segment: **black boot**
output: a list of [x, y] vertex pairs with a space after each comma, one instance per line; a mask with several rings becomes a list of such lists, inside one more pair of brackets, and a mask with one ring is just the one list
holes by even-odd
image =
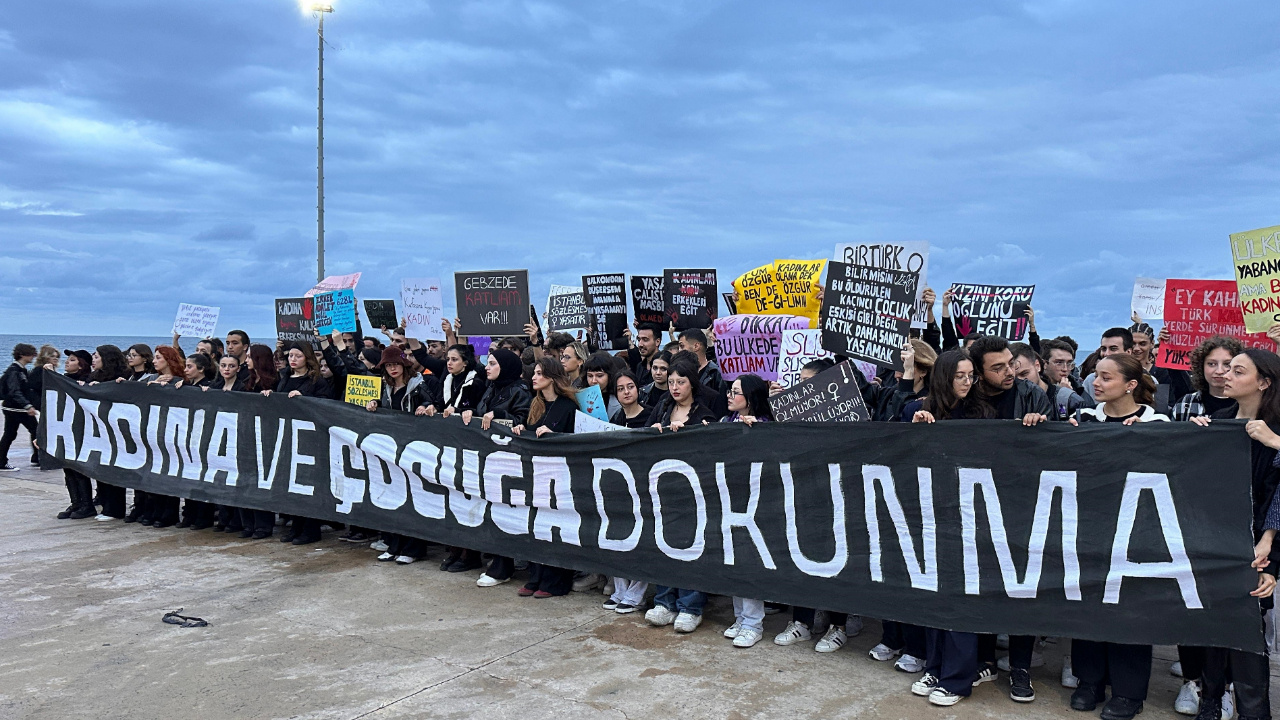
[[1220, 720], [1222, 711], [1220, 698], [1214, 699], [1202, 696], [1199, 704], [1199, 710], [1196, 716], [1196, 720]]
[[97, 511], [92, 501], [92, 487], [90, 481], [87, 477], [80, 476], [70, 480], [72, 490], [73, 508], [69, 518], [75, 520], [90, 518], [97, 516]]
[[1105, 700], [1105, 689], [1102, 685], [1094, 686], [1081, 681], [1078, 687], [1072, 694], [1070, 698], [1070, 706], [1072, 710], [1089, 712], [1095, 710], [1098, 704]]
[[1143, 711], [1143, 702], [1138, 700], [1116, 696], [1113, 696], [1104, 707], [1100, 715], [1101, 720], [1131, 720]]

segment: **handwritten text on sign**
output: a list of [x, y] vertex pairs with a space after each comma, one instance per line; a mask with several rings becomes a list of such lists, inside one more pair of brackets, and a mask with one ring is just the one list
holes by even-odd
[[914, 273], [872, 268], [833, 261], [829, 267], [827, 285], [822, 310], [821, 323], [823, 347], [831, 352], [871, 362], [881, 367], [901, 369], [901, 350], [909, 335], [911, 315], [915, 306], [914, 292], [918, 279]]
[[401, 304], [405, 314], [405, 332], [407, 337], [428, 340], [445, 340], [442, 324], [444, 317], [441, 284], [439, 278], [408, 278], [401, 280]]
[[178, 335], [203, 338], [211, 336], [215, 330], [220, 311], [218, 307], [213, 307], [181, 303], [176, 316], [172, 332]]
[[716, 356], [724, 379], [733, 380], [744, 374], [755, 374], [768, 381], [775, 381], [778, 377], [778, 362], [783, 333], [791, 330], [808, 328], [809, 322], [807, 318], [796, 316], [733, 315], [715, 320]]
[[1272, 350], [1275, 346], [1264, 333], [1251, 334], [1246, 332], [1237, 294], [1236, 282], [1228, 280], [1201, 280], [1169, 279], [1166, 283], [1164, 310], [1165, 327], [1169, 333], [1169, 340], [1158, 347], [1156, 365], [1160, 367], [1190, 370], [1190, 353], [1202, 340], [1215, 335], [1236, 337], [1249, 346]]

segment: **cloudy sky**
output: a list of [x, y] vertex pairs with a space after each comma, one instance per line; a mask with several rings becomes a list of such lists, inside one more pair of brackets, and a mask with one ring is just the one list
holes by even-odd
[[[1035, 283], [1041, 332], [1087, 335], [1126, 319], [1133, 277], [1229, 277], [1227, 233], [1279, 224], [1276, 87], [1280, 87], [1279, 7], [1267, 3], [1107, 2], [1089, 0], [830, 2], [636, 0], [623, 2], [337, 0], [326, 25], [326, 216], [329, 274], [362, 270], [361, 297], [394, 297], [401, 277], [450, 276], [457, 269], [529, 268], [535, 294], [593, 272], [655, 273], [665, 267], [719, 267], [723, 280], [777, 257], [829, 257], [837, 241], [927, 240], [933, 244], [930, 281]], [[165, 334], [179, 301], [222, 306], [221, 327], [271, 334], [271, 298], [302, 294], [315, 277], [315, 21], [290, 0], [193, 2], [60, 0], [9, 4], [0, 16], [0, 333]]]

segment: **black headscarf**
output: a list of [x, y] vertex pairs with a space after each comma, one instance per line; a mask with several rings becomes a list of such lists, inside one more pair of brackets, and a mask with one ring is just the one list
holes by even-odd
[[495, 358], [500, 367], [500, 373], [497, 379], [490, 383], [496, 388], [501, 388], [521, 380], [523, 373], [523, 365], [519, 356], [509, 350], [498, 348], [490, 349], [490, 354]]

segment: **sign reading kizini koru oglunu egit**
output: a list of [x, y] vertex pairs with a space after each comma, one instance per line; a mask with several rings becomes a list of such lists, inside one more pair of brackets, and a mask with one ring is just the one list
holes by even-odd
[[279, 394], [205, 393], [133, 383], [82, 386], [53, 373], [46, 380], [39, 432], [43, 468], [71, 468], [112, 484], [208, 502], [349, 523], [537, 562], [728, 595], [746, 596], [955, 630], [1066, 637], [1138, 644], [1176, 644], [1264, 650], [1253, 557], [1249, 439], [1237, 422], [1072, 426], [1055, 422], [1029, 429], [1014, 421], [945, 421], [930, 425], [891, 423], [721, 423], [659, 434], [655, 430], [529, 437], [448, 418], [370, 412], [348, 404]]

